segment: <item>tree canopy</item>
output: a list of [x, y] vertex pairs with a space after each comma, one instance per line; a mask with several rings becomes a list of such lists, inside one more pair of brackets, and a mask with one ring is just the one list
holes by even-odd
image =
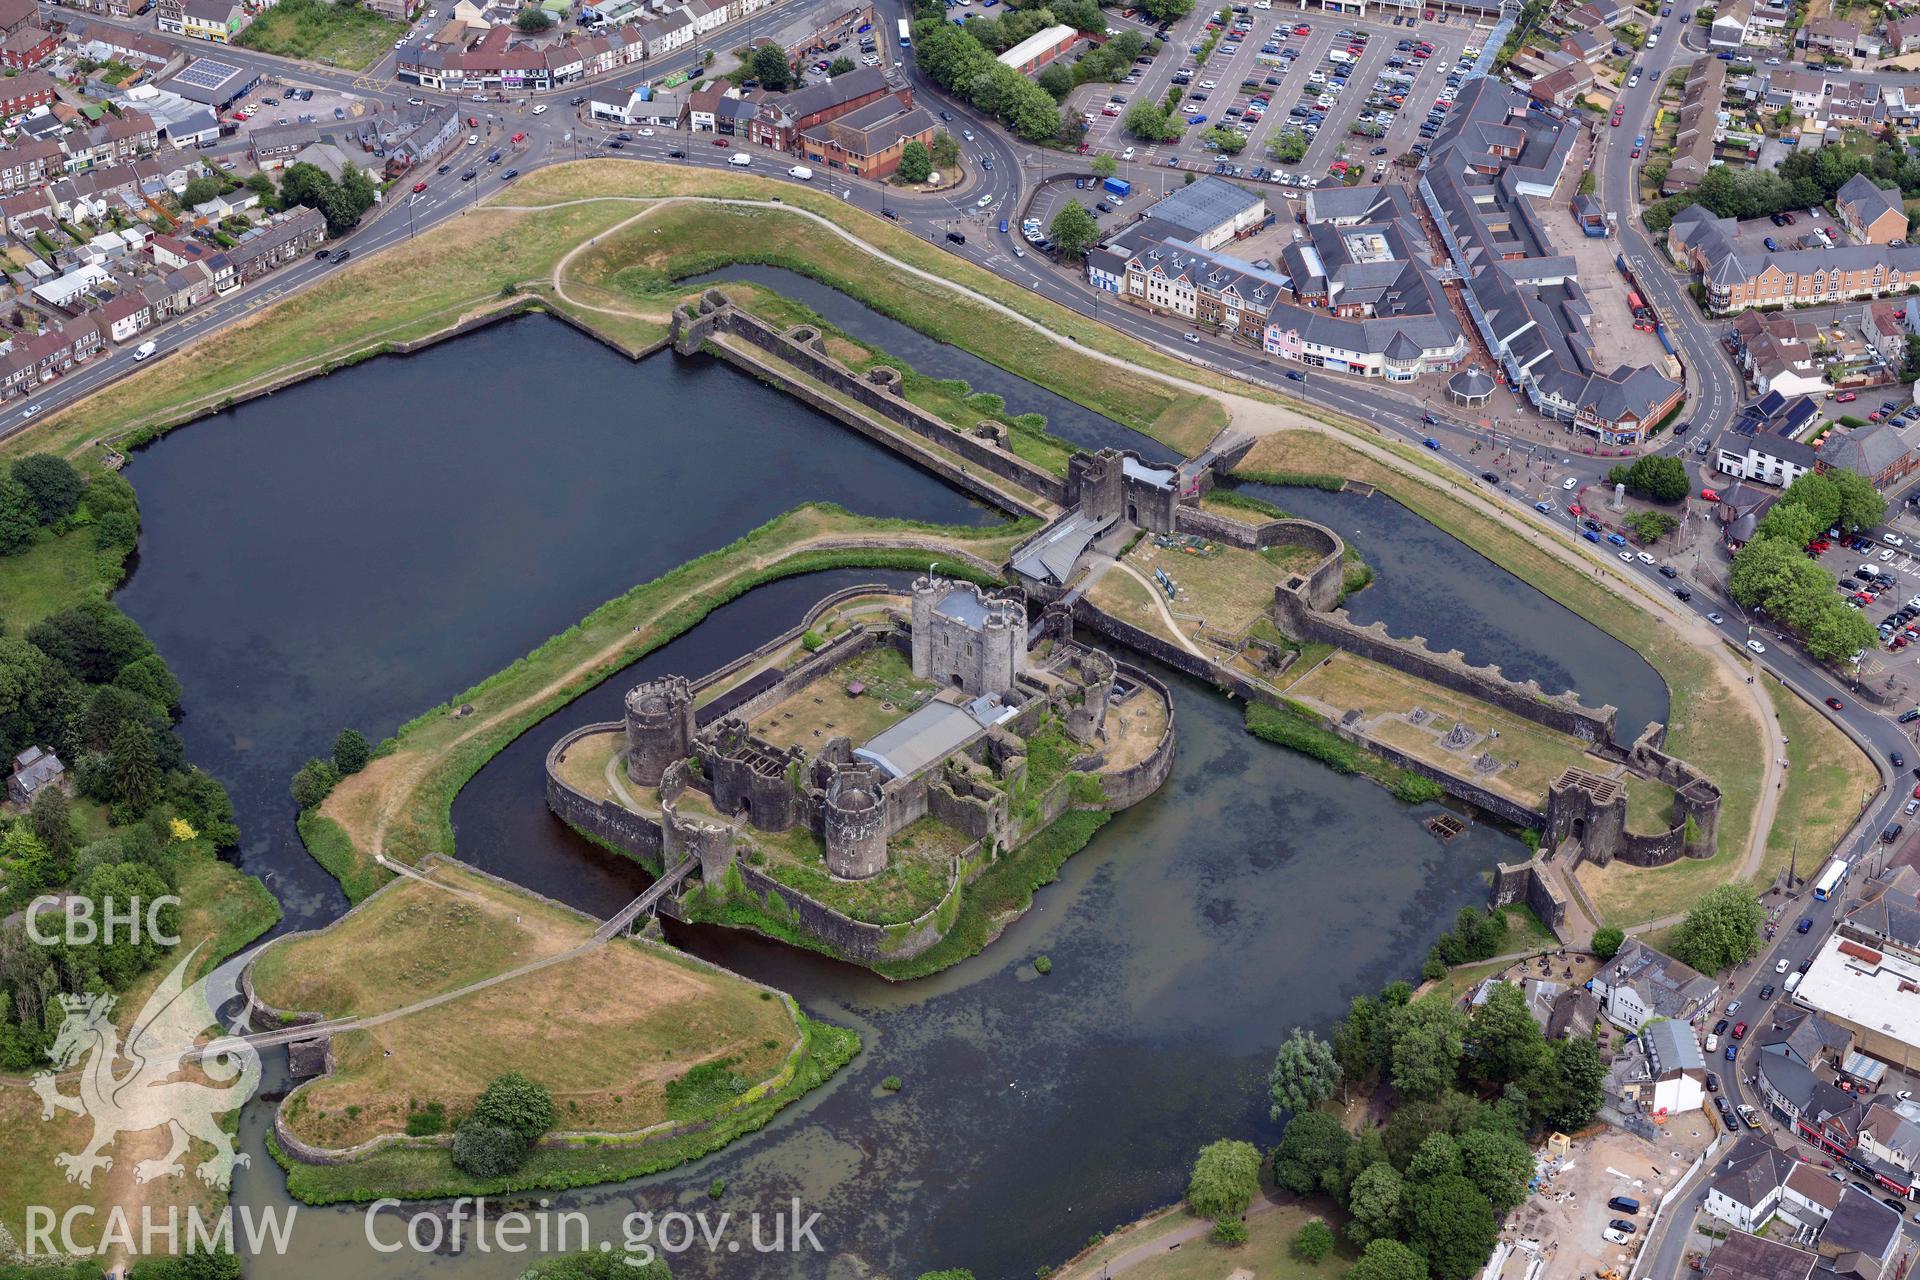
[[1186, 1198], [1188, 1205], [1196, 1215], [1214, 1219], [1237, 1218], [1246, 1211], [1258, 1189], [1259, 1153], [1251, 1144], [1240, 1140], [1221, 1139], [1202, 1148], [1194, 1165]]
[[1749, 890], [1738, 884], [1722, 884], [1704, 894], [1687, 913], [1673, 935], [1672, 955], [1704, 974], [1711, 975], [1750, 959], [1760, 949], [1760, 927], [1767, 913]]
[[1353, 1139], [1336, 1117], [1320, 1111], [1306, 1111], [1294, 1115], [1273, 1153], [1274, 1178], [1278, 1184], [1302, 1195], [1322, 1189], [1329, 1172], [1339, 1167]]
[[1280, 1047], [1268, 1077], [1272, 1119], [1279, 1121], [1284, 1115], [1310, 1112], [1331, 1096], [1340, 1079], [1340, 1069], [1331, 1046], [1314, 1033], [1295, 1027]]
[[1076, 200], [1067, 200], [1055, 214], [1049, 226], [1049, 236], [1058, 247], [1061, 259], [1066, 262], [1077, 262], [1086, 248], [1097, 242], [1099, 235], [1098, 224], [1092, 213]]
[[905, 142], [894, 176], [901, 184], [911, 184], [925, 182], [933, 171], [933, 160], [928, 148], [916, 139]]

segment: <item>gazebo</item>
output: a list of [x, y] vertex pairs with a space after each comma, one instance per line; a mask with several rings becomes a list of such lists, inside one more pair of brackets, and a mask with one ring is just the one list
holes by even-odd
[[1447, 382], [1447, 394], [1456, 405], [1475, 408], [1486, 405], [1490, 400], [1496, 385], [1492, 377], [1476, 366], [1468, 366], [1455, 373]]

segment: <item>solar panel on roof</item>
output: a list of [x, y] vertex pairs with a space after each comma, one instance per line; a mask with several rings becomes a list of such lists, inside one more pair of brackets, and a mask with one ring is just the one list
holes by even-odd
[[173, 77], [178, 81], [201, 88], [211, 89], [242, 73], [239, 67], [208, 58], [198, 58]]

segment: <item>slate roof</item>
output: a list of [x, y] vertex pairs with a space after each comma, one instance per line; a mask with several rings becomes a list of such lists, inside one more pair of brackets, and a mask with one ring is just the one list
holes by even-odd
[[1890, 1253], [1900, 1234], [1902, 1216], [1870, 1195], [1848, 1186], [1822, 1233], [1820, 1241], [1822, 1252], [1831, 1256], [1835, 1252], [1858, 1252], [1871, 1259], [1883, 1261]]
[[1650, 1015], [1676, 1019], [1687, 1017], [1698, 1004], [1715, 993], [1717, 984], [1679, 961], [1665, 955], [1636, 938], [1629, 938], [1608, 966], [1605, 981], [1610, 986], [1630, 986], [1641, 994], [1648, 1005]]
[[1757, 1208], [1782, 1187], [1796, 1161], [1766, 1142], [1749, 1134], [1743, 1134], [1726, 1157], [1716, 1163], [1708, 1186], [1748, 1209]]
[[1815, 454], [1821, 463], [1831, 468], [1847, 470], [1871, 480], [1879, 476], [1906, 457], [1908, 449], [1901, 437], [1884, 422], [1850, 430], [1837, 430], [1831, 433]]
[[1883, 189], [1864, 174], [1856, 174], [1845, 183], [1836, 194], [1836, 203], [1853, 206], [1855, 219], [1863, 227], [1869, 226], [1881, 215], [1890, 211], [1905, 216], [1900, 194], [1897, 189], [1890, 191]]

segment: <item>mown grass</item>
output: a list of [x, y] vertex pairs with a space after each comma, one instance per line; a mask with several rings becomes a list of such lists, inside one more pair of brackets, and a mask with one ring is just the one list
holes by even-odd
[[1788, 742], [1786, 753], [1790, 764], [1785, 790], [1769, 832], [1764, 861], [1752, 883], [1757, 890], [1770, 886], [1792, 861], [1801, 875], [1814, 876], [1863, 811], [1863, 801], [1874, 793], [1880, 781], [1877, 769], [1826, 715], [1777, 683], [1768, 681], [1767, 689]]
[[0, 557], [0, 623], [9, 634], [19, 635], [42, 618], [90, 598], [104, 597], [119, 580], [117, 571], [109, 582], [102, 569], [91, 529], [82, 527], [58, 536], [48, 535], [22, 552]]

